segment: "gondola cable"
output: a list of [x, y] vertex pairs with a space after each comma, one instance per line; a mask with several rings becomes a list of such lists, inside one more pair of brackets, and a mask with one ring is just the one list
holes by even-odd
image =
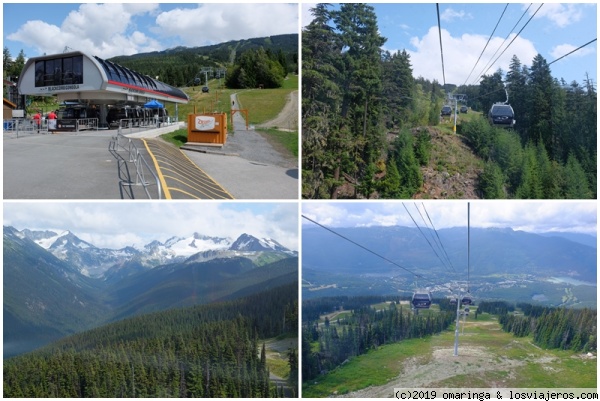
[[432, 222], [430, 217], [424, 204], [422, 203], [423, 208], [430, 223], [436, 235], [444, 253], [453, 270], [456, 272], [456, 271], [449, 257], [438, 233]]
[[544, 4], [545, 3], [542, 3], [525, 24], [501, 53], [492, 63], [482, 76], [489, 71], [492, 67], [504, 53], [512, 44], [519, 36], [521, 33], [527, 26]]
[[[442, 256], [440, 260], [446, 267], [451, 266], [448, 270], [452, 269], [456, 274], [456, 271], [450, 260], [448, 258], [442, 243], [430, 219], [428, 220], [432, 227], [430, 228], [425, 219], [422, 212], [419, 208], [415, 202], [413, 205], [419, 214], [425, 226], [428, 230], [431, 238], [433, 242], [436, 246]], [[423, 209], [425, 209], [425, 214], [427, 212], [423, 203], [422, 205]], [[442, 261], [443, 256], [447, 256], [446, 257]], [[427, 215], [428, 219], [429, 218], [428, 214]]]
[[478, 58], [478, 59], [475, 64], [464, 83], [463, 82], [463, 87], [467, 82], [478, 64], [480, 60], [495, 32], [499, 24], [502, 19], [509, 4], [510, 3], [507, 3], [495, 27], [493, 31], [487, 41], [487, 42]]
[[446, 85], [445, 74], [444, 64], [443, 49], [442, 43], [441, 28], [440, 16], [439, 7], [439, 3], [436, 3], [437, 14], [438, 26], [439, 37], [440, 45], [441, 56], [442, 68], [443, 75], [444, 89]]
[[[400, 265], [397, 263], [360, 244], [345, 236], [327, 227], [304, 215], [302, 215], [302, 219], [303, 218], [334, 234], [351, 243], [376, 256], [395, 266], [396, 266], [404, 270], [418, 278], [422, 279], [429, 282], [425, 277], [412, 271], [405, 267]], [[429, 283], [434, 284], [433, 281]]]
[[483, 76], [483, 73], [484, 69], [487, 73], [486, 67], [487, 68], [491, 61], [506, 42], [512, 33], [526, 14], [531, 6], [534, 4], [530, 2], [530, 4], [527, 8], [523, 13], [519, 19], [511, 29], [508, 34], [504, 40], [496, 50], [490, 59], [486, 64], [482, 70], [482, 74], [481, 72], [476, 79], [471, 83], [474, 84]]
[[548, 66], [575, 52], [588, 45], [596, 41], [598, 39], [596, 38], [579, 47], [553, 61], [549, 63], [548, 62]]
[[433, 246], [429, 240], [423, 232], [409, 211], [404, 203], [402, 203], [403, 206], [411, 219], [419, 231], [425, 239], [435, 254], [442, 263], [447, 270], [448, 268], [445, 263], [442, 259], [438, 254]]

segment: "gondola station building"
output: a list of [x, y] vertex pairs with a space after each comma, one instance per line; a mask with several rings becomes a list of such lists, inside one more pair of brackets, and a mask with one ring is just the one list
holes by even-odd
[[61, 104], [70, 105], [72, 109], [85, 110], [83, 114], [75, 115], [74, 118], [97, 117], [99, 127], [108, 127], [107, 117], [111, 108], [126, 106], [140, 110], [152, 100], [160, 104], [170, 103], [175, 104], [175, 119], [177, 119], [177, 104], [187, 104], [190, 98], [181, 90], [152, 78], [107, 60], [78, 51], [30, 58], [26, 63], [18, 82], [19, 95], [44, 96], [55, 95]]

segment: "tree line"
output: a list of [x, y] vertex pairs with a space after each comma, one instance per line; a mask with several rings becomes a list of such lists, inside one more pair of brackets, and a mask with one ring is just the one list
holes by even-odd
[[302, 328], [302, 381], [312, 380], [319, 375], [340, 365], [349, 358], [363, 354], [382, 345], [397, 342], [405, 339], [418, 338], [443, 331], [452, 323], [455, 315], [451, 312], [443, 312], [418, 315], [413, 314], [409, 308], [402, 306], [392, 301], [387, 309], [377, 310], [369, 306], [361, 306], [355, 309], [349, 314], [340, 319], [327, 319], [321, 324], [314, 320], [304, 322]]
[[498, 302], [494, 303], [482, 301], [478, 307], [477, 313], [484, 312], [499, 314], [499, 322], [503, 330], [519, 337], [531, 336], [534, 343], [545, 349], [560, 349], [581, 352], [595, 351], [597, 347], [597, 338], [596, 327], [597, 311], [588, 308], [580, 309], [574, 309], [547, 307], [522, 303], [517, 303], [517, 308], [521, 310], [524, 314], [507, 313], [515, 310], [514, 306], [504, 302]]
[[[493, 103], [509, 101], [515, 111], [517, 123], [513, 132], [492, 128], [484, 118], [463, 130], [477, 155], [487, 163], [480, 176], [479, 191], [484, 198], [596, 198], [596, 91], [592, 80], [587, 78], [583, 86], [553, 78], [548, 63], [540, 54], [535, 57], [529, 69], [514, 56], [506, 75], [500, 70], [489, 76], [484, 76], [479, 85], [457, 87], [449, 84], [444, 87], [437, 82], [414, 77], [409, 55], [405, 50], [392, 53], [381, 49], [386, 39], [379, 34], [374, 8], [366, 3], [342, 4], [337, 10], [328, 4], [318, 4], [311, 11], [314, 18], [302, 33], [303, 74], [302, 97], [303, 150], [302, 155], [303, 180], [302, 193], [303, 198], [410, 198], [419, 190], [423, 183], [420, 168], [429, 163], [430, 138], [409, 128], [438, 125], [440, 118], [440, 111], [447, 94], [454, 90], [458, 93], [467, 94], [471, 108], [487, 114]], [[386, 139], [386, 135], [398, 135], [395, 140]], [[348, 190], [348, 183], [352, 184], [354, 191]]]
[[[295, 324], [283, 318], [297, 303], [297, 283], [284, 286], [240, 300], [166, 311], [131, 318], [66, 338], [40, 350], [4, 361], [4, 397], [11, 397], [221, 397], [273, 397], [289, 395], [289, 391], [271, 384], [264, 349], [260, 351], [260, 339], [287, 333], [293, 335], [297, 333], [297, 311]], [[289, 350], [290, 371], [298, 372], [296, 352]], [[298, 379], [290, 378], [290, 386]]]

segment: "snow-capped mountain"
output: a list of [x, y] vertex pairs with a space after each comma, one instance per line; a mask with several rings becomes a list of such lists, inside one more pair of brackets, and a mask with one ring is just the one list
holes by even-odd
[[[188, 263], [203, 262], [218, 258], [228, 258], [242, 256], [255, 260], [262, 258], [269, 261], [290, 256], [296, 256], [297, 252], [291, 251], [272, 239], [260, 239], [248, 234], [243, 234], [234, 241], [230, 238], [213, 237], [195, 233], [188, 237], [171, 237], [163, 243], [157, 240], [152, 241], [140, 249], [129, 247], [118, 249], [99, 248], [81, 239], [69, 231], [65, 231], [59, 234], [51, 231], [34, 231], [25, 229], [21, 231], [15, 230], [17, 235], [28, 238], [60, 259], [73, 265], [83, 274], [90, 277], [101, 277], [106, 274], [113, 276], [121, 270], [132, 266], [136, 266], [135, 270], [153, 268], [162, 264], [183, 262]], [[131, 274], [124, 272], [120, 276]], [[264, 253], [271, 254], [265, 257]]]
[[43, 248], [50, 252], [59, 259], [69, 263], [79, 269], [82, 274], [91, 277], [99, 277], [108, 269], [115, 264], [124, 259], [130, 259], [136, 257], [140, 252], [132, 247], [127, 247], [115, 250], [102, 248], [97, 247], [81, 239], [69, 231], [65, 231], [59, 234], [51, 231], [38, 231], [24, 230], [20, 233], [30, 239]]
[[259, 239], [253, 236], [246, 234], [242, 234], [230, 247], [231, 250], [248, 251], [266, 251], [289, 252], [289, 250], [281, 245], [276, 241], [272, 239]]
[[144, 246], [144, 252], [148, 258], [153, 259], [161, 260], [161, 263], [168, 261], [172, 262], [178, 259], [186, 258], [197, 253], [210, 250], [227, 249], [231, 244], [231, 238], [212, 237], [195, 233], [189, 237], [172, 237], [163, 243], [155, 240]]
[[213, 249], [206, 251], [197, 253], [188, 258], [185, 262], [187, 264], [192, 263], [205, 262], [213, 259], [222, 258], [244, 257], [250, 259], [255, 263], [259, 265], [292, 256], [297, 256], [297, 252], [292, 251], [272, 239], [263, 238], [259, 239], [251, 235], [243, 233], [228, 248], [218, 249]]

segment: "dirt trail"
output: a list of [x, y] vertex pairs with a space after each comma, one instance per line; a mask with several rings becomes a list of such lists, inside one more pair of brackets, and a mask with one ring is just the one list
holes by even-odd
[[286, 103], [284, 107], [277, 117], [273, 119], [257, 126], [257, 128], [276, 128], [283, 131], [298, 131], [298, 91], [294, 91], [289, 94]]

